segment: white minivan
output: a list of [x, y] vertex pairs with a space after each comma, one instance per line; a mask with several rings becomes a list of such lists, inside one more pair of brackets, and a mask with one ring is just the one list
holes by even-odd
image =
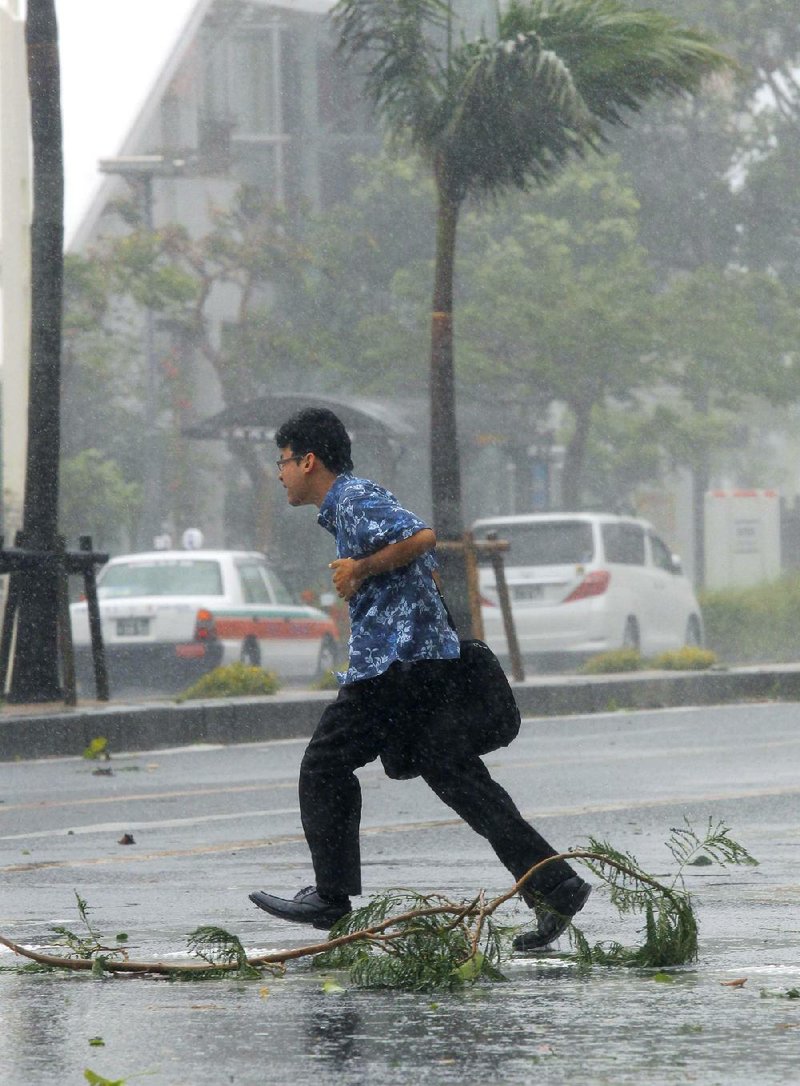
[[[500, 516], [476, 520], [472, 530], [477, 541], [495, 537], [511, 543], [503, 558], [520, 653], [525, 657], [569, 654], [577, 659], [623, 647], [638, 649], [645, 656], [703, 642], [702, 616], [695, 594], [677, 559], [645, 520], [595, 512]], [[492, 565], [481, 563], [480, 588], [486, 641], [498, 655], [506, 655], [508, 650]]]

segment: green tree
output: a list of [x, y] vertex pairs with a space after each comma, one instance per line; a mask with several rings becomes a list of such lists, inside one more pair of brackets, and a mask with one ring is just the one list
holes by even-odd
[[516, 405], [536, 409], [541, 418], [553, 402], [567, 406], [570, 415], [563, 434], [566, 449], [562, 480], [562, 509], [583, 508], [582, 486], [587, 446], [594, 413], [609, 400], [632, 402], [636, 388], [650, 388], [658, 376], [650, 354], [654, 338], [652, 275], [644, 248], [638, 243], [638, 203], [631, 187], [620, 177], [616, 160], [608, 157], [572, 167], [543, 193], [510, 199], [502, 211], [488, 218], [484, 244], [476, 248], [473, 235], [481, 233], [479, 216], [466, 216], [461, 270], [460, 319], [457, 346], [464, 381], [479, 380], [514, 410]]
[[[311, 257], [302, 237], [302, 222], [271, 202], [257, 189], [242, 187], [229, 207], [213, 210], [210, 230], [198, 239], [174, 224], [150, 230], [134, 207], [124, 202], [117, 207], [130, 228], [129, 233], [110, 238], [82, 271], [81, 286], [68, 313], [81, 334], [83, 374], [89, 374], [108, 360], [85, 328], [84, 310], [104, 306], [105, 336], [123, 335], [130, 343], [132, 320], [143, 306], [151, 310], [171, 345], [160, 352], [158, 390], [160, 460], [166, 477], [159, 519], [194, 522], [203, 499], [196, 447], [189, 456], [181, 426], [193, 419], [196, 390], [210, 379], [217, 383], [225, 406], [243, 403], [269, 391], [277, 382], [284, 391], [287, 372], [313, 373], [320, 361], [308, 353], [308, 339], [295, 332], [292, 300], [302, 292], [302, 274]], [[266, 550], [272, 533], [270, 512], [274, 481], [253, 444], [233, 438], [228, 443], [252, 483], [256, 513], [255, 543]], [[134, 455], [127, 461], [115, 454], [126, 480], [135, 480]], [[225, 301], [224, 319], [217, 323], [211, 309], [212, 296]], [[91, 427], [84, 428], [81, 448], [95, 448]], [[98, 274], [108, 286], [108, 296], [105, 300], [94, 291]], [[150, 436], [153, 426], [139, 427], [139, 432]], [[143, 406], [147, 399], [140, 392], [135, 401]], [[146, 375], [140, 365], [141, 386]]]
[[[514, 0], [497, 15], [496, 37], [455, 42], [453, 4], [438, 0], [340, 0], [333, 10], [341, 48], [347, 56], [366, 60], [366, 94], [391, 131], [423, 154], [433, 170], [437, 200], [436, 254], [432, 309], [430, 390], [432, 490], [435, 528], [444, 540], [460, 538], [463, 526], [455, 412], [453, 333], [453, 285], [457, 224], [464, 199], [548, 180], [569, 157], [601, 143], [603, 126], [622, 124], [625, 115], [656, 94], [673, 94], [697, 88], [704, 76], [725, 66], [727, 60], [699, 33], [683, 29], [674, 20], [653, 11], [634, 12], [615, 0]], [[465, 585], [454, 585], [456, 619], [464, 627], [467, 613]]]
[[98, 449], [90, 448], [62, 461], [61, 522], [68, 537], [90, 533], [95, 550], [103, 550], [118, 545], [123, 540], [132, 538], [141, 501], [141, 485], [126, 481], [118, 464]]
[[[105, 456], [116, 461], [127, 480], [135, 478], [141, 457], [142, 426], [141, 397], [136, 366], [130, 363], [136, 355], [141, 337], [140, 332], [116, 307], [108, 265], [101, 259], [69, 254], [65, 256], [61, 403], [62, 431], [61, 449], [62, 463], [88, 448], [100, 449]], [[72, 498], [63, 492], [70, 484], [62, 477], [62, 497], [73, 506]]]
[[373, 157], [360, 156], [353, 164], [358, 176], [348, 201], [313, 216], [308, 225], [307, 246], [314, 258], [307, 266], [303, 289], [293, 299], [293, 321], [297, 335], [304, 338], [307, 356], [318, 359], [320, 369], [336, 388], [346, 387], [368, 395], [424, 394], [427, 374], [423, 363], [428, 305], [423, 284], [429, 281], [432, 268], [430, 240], [435, 226], [432, 183], [416, 156], [389, 155], [385, 152]]
[[706, 267], [675, 279], [660, 302], [661, 337], [656, 351], [670, 370], [668, 379], [690, 411], [663, 411], [660, 428], [663, 443], [670, 448], [675, 461], [689, 467], [692, 476], [695, 567], [697, 582], [702, 584], [704, 561], [703, 501], [711, 478], [714, 451], [741, 442], [742, 436], [731, 425], [731, 417], [755, 398], [777, 405], [796, 400], [800, 391], [800, 355], [796, 349], [800, 333], [800, 315], [796, 297], [771, 275], [736, 269]]

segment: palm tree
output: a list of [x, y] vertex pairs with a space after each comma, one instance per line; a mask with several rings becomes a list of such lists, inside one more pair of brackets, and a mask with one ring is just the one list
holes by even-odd
[[[433, 521], [440, 540], [460, 539], [463, 527], [455, 406], [453, 334], [453, 282], [457, 225], [461, 207], [468, 196], [485, 197], [510, 187], [525, 188], [530, 182], [545, 183], [570, 157], [603, 144], [604, 127], [617, 125], [656, 94], [672, 95], [695, 90], [705, 76], [731, 63], [702, 35], [655, 11], [632, 11], [617, 0], [512, 0], [496, 14], [496, 37], [455, 41], [453, 0], [339, 0], [332, 12], [342, 54], [365, 63], [365, 94], [394, 137], [407, 142], [431, 164], [437, 192], [437, 226], [431, 334], [430, 405]], [[451, 581], [452, 607], [461, 626], [467, 615], [465, 588]]]

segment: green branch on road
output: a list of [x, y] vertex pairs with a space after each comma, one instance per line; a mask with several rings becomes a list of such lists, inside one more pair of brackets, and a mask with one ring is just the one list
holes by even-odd
[[634, 949], [617, 943], [592, 945], [574, 925], [569, 928], [577, 960], [583, 964], [621, 964], [664, 968], [694, 960], [697, 955], [697, 922], [683, 876], [686, 867], [698, 863], [755, 864], [747, 850], [731, 838], [727, 825], [710, 821], [702, 837], [688, 823], [671, 831], [666, 844], [678, 867], [669, 885], [644, 872], [634, 857], [592, 839], [586, 849], [576, 849], [549, 858], [534, 866], [506, 892], [487, 901], [483, 889], [468, 902], [453, 902], [438, 894], [424, 894], [411, 890], [392, 890], [345, 916], [323, 942], [256, 956], [248, 956], [238, 937], [216, 926], [201, 926], [189, 938], [189, 953], [203, 961], [131, 961], [125, 949], [105, 947], [87, 920], [87, 903], [77, 894], [79, 911], [90, 938], [81, 938], [63, 927], [53, 929], [73, 955], [62, 955], [33, 951], [0, 935], [0, 943], [40, 966], [101, 974], [131, 973], [164, 975], [179, 979], [202, 979], [225, 976], [256, 978], [264, 971], [283, 973], [287, 962], [306, 957], [326, 968], [347, 968], [355, 985], [423, 991], [503, 978], [500, 968], [510, 928], [497, 923], [494, 914], [546, 865], [560, 859], [583, 861], [608, 889], [610, 900], [620, 915], [633, 914], [644, 917], [643, 943]]

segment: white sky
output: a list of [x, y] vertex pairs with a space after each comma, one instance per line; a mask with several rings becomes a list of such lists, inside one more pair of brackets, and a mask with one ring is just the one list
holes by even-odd
[[115, 155], [174, 43], [196, 0], [56, 0], [60, 39], [65, 177], [65, 233], [69, 240], [101, 180], [96, 160]]

